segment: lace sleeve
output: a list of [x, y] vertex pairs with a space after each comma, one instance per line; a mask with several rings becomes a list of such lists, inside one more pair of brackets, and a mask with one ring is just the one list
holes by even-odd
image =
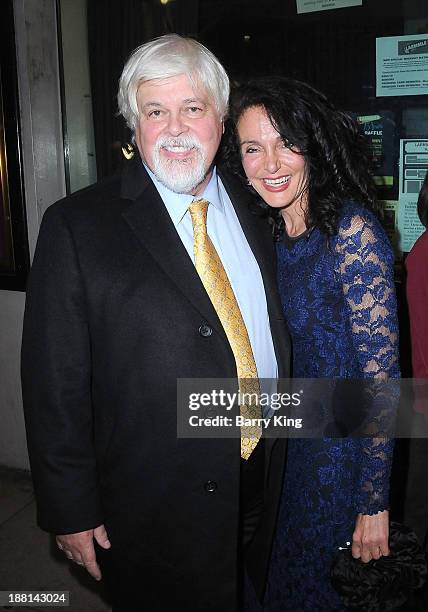
[[389, 498], [389, 485], [393, 447], [393, 442], [385, 433], [385, 419], [391, 419], [394, 398], [385, 396], [384, 392], [376, 392], [376, 382], [399, 377], [398, 348], [398, 327], [393, 270], [393, 255], [388, 239], [378, 221], [368, 213], [350, 215], [340, 224], [335, 249], [337, 257], [337, 272], [342, 284], [353, 343], [361, 377], [375, 379], [371, 388], [372, 395], [367, 426], [371, 436], [358, 439], [357, 443], [361, 445], [361, 465], [356, 502], [356, 512], [364, 514], [373, 514], [388, 508]]

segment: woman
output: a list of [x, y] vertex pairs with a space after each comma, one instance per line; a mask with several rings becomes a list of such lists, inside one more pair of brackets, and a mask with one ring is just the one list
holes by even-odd
[[[265, 77], [238, 88], [232, 101], [230, 118], [231, 128], [226, 157], [231, 168], [244, 178], [269, 216], [277, 243], [278, 279], [283, 307], [293, 342], [293, 376], [303, 378], [369, 378], [382, 379], [399, 376], [398, 355], [398, 328], [393, 277], [393, 257], [389, 242], [376, 217], [372, 185], [363, 145], [353, 120], [335, 109], [322, 94], [305, 84], [283, 77]], [[330, 564], [338, 548], [352, 541], [352, 555], [366, 562], [388, 554], [388, 496], [392, 442], [380, 438], [313, 439], [290, 439], [283, 492], [264, 605], [265, 611], [343, 610], [344, 606], [329, 582]]]

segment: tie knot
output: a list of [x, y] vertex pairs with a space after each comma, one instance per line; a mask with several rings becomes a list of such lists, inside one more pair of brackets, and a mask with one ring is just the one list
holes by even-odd
[[189, 207], [189, 209], [192, 220], [193, 225], [202, 223], [206, 226], [207, 213], [209, 202], [207, 199], [194, 200]]

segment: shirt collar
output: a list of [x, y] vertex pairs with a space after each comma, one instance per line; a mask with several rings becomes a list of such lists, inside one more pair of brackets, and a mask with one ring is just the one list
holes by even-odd
[[220, 194], [218, 181], [220, 181], [214, 166], [211, 178], [203, 193], [196, 197], [190, 194], [183, 194], [173, 192], [160, 182], [146, 164], [143, 164], [146, 170], [154, 184], [160, 196], [163, 201], [174, 224], [175, 227], [181, 222], [193, 200], [198, 199], [206, 199], [220, 212], [224, 212], [224, 205]]

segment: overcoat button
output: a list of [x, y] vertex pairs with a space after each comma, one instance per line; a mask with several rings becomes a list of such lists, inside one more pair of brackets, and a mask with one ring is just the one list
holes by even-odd
[[215, 492], [217, 489], [217, 483], [209, 480], [209, 481], [206, 482], [204, 486], [205, 490], [210, 493]]
[[208, 337], [212, 335], [213, 331], [211, 327], [208, 325], [204, 324], [199, 327], [199, 334], [203, 337]]

